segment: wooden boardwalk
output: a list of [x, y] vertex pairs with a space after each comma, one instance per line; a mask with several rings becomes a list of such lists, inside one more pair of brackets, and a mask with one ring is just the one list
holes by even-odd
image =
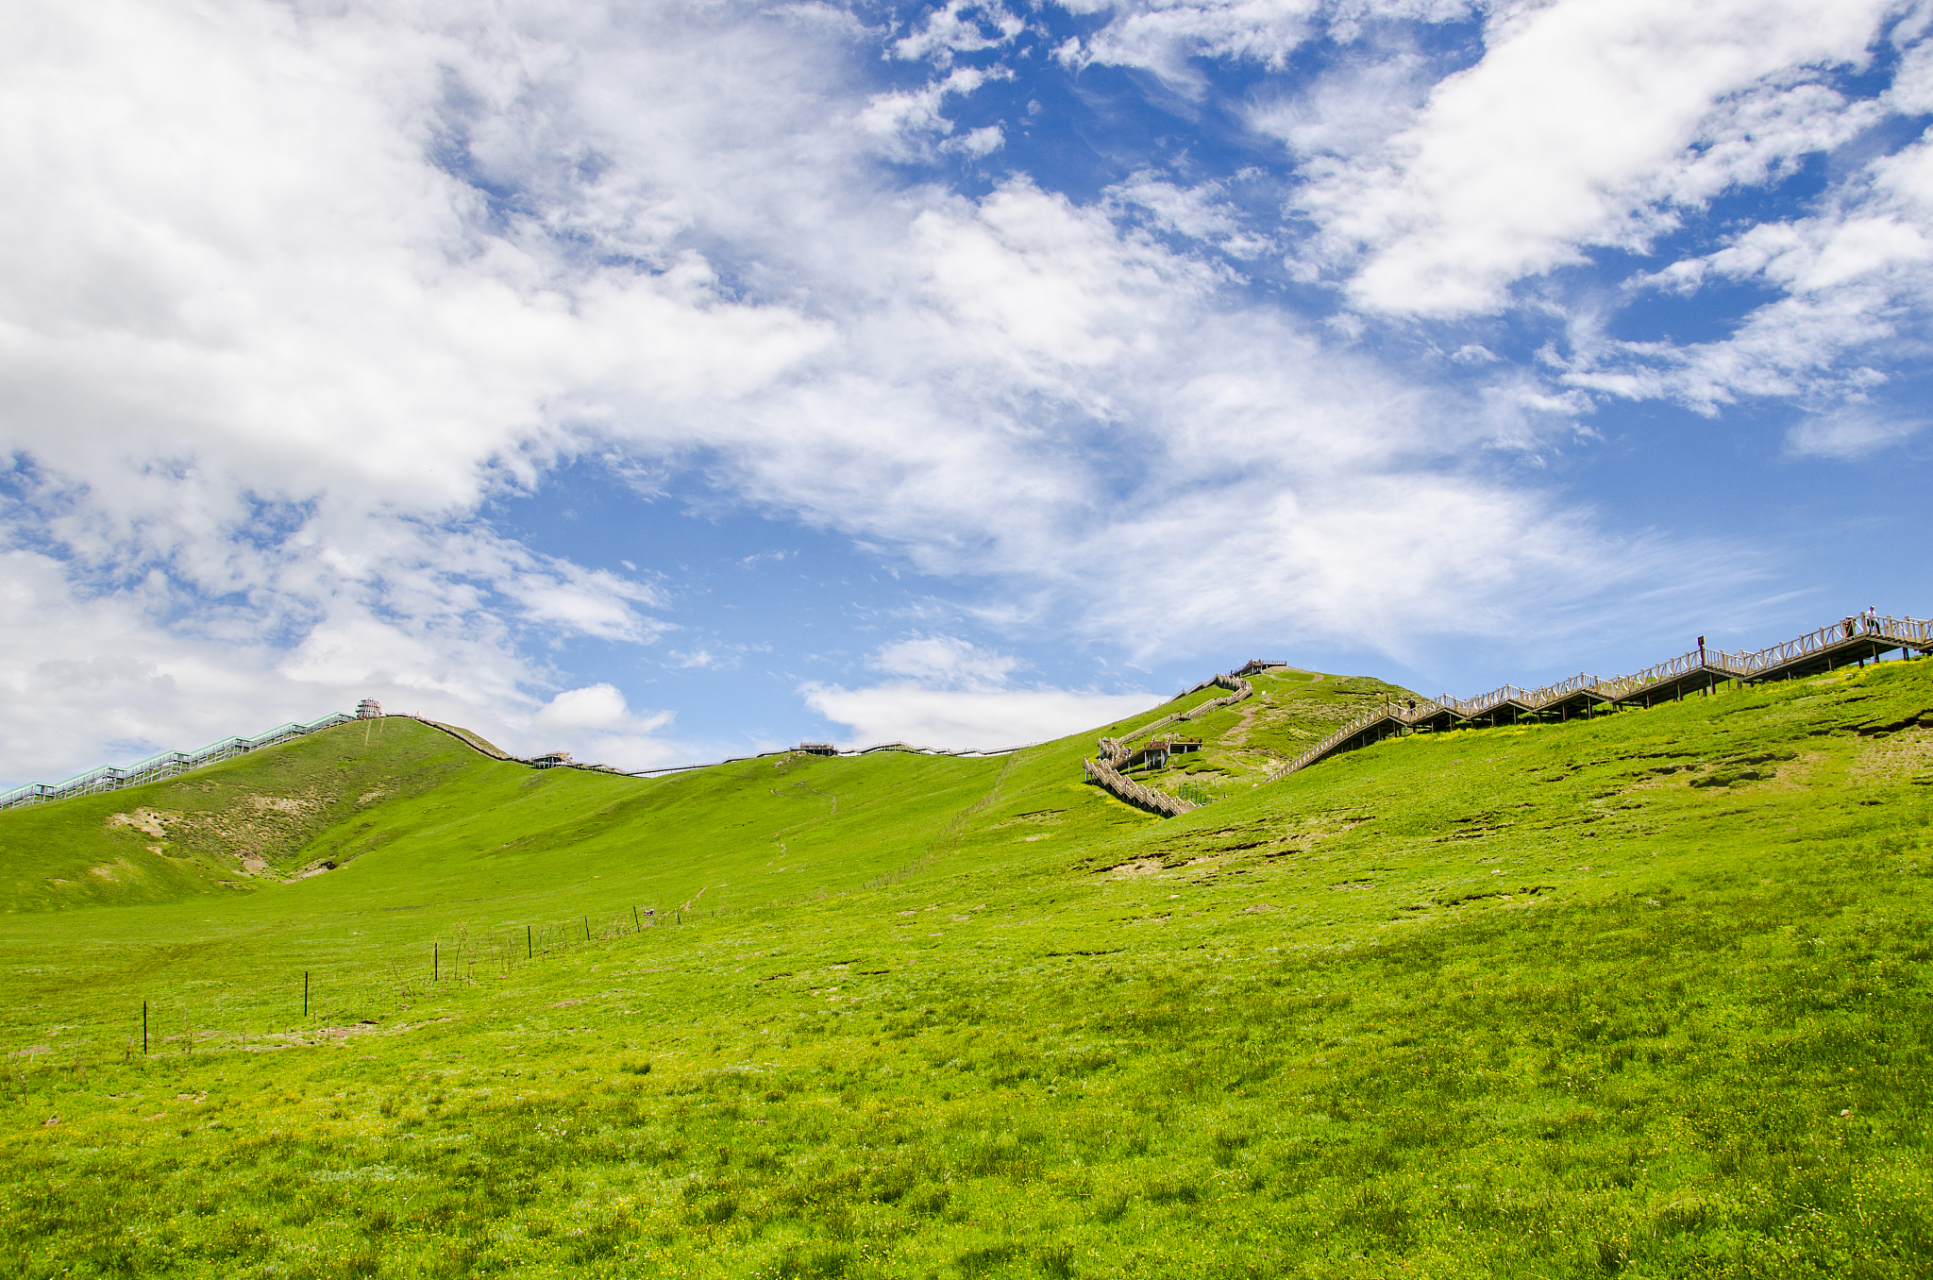
[[1129, 804], [1166, 816], [1177, 816], [1198, 807], [1194, 802], [1133, 782], [1121, 772], [1139, 757], [1131, 745], [1138, 739], [1149, 738], [1168, 725], [1179, 723], [1253, 697], [1253, 688], [1244, 676], [1269, 667], [1287, 664], [1255, 661], [1235, 673], [1218, 674], [1177, 696], [1182, 697], [1215, 685], [1232, 691], [1226, 696], [1209, 700], [1185, 711], [1173, 713], [1140, 728], [1123, 739], [1099, 738], [1097, 759], [1083, 761], [1085, 777]]
[[1389, 704], [1345, 725], [1292, 761], [1279, 777], [1303, 769], [1330, 756], [1401, 734], [1532, 721], [1560, 720], [1681, 700], [1686, 693], [1707, 693], [1723, 684], [1752, 684], [1809, 676], [1899, 651], [1903, 657], [1933, 652], [1933, 621], [1862, 615], [1846, 618], [1798, 638], [1754, 652], [1729, 652], [1701, 648], [1631, 675], [1604, 680], [1584, 674], [1531, 691], [1508, 685], [1466, 700], [1448, 696]]
[[[1329, 756], [1404, 733], [1585, 716], [1681, 699], [1686, 692], [1705, 692], [1727, 683], [1747, 684], [1812, 675], [1900, 650], [1903, 655], [1933, 653], [1933, 621], [1866, 615], [1850, 617], [1787, 642], [1754, 652], [1730, 653], [1702, 648], [1628, 676], [1602, 680], [1585, 674], [1531, 691], [1508, 685], [1466, 700], [1448, 696], [1389, 704], [1345, 725], [1292, 761], [1277, 777], [1303, 769]], [[252, 738], [232, 737], [192, 752], [164, 752], [127, 767], [103, 766], [55, 784], [30, 784], [0, 794], [0, 809], [114, 790], [160, 780], [360, 718], [347, 713], [334, 713], [311, 722], [284, 724]], [[1130, 780], [1122, 771], [1138, 756], [1133, 744], [1166, 728], [1252, 697], [1247, 675], [1287, 664], [1257, 660], [1232, 673], [1219, 674], [1180, 695], [1219, 685], [1230, 693], [1149, 723], [1123, 739], [1099, 739], [1097, 759], [1083, 761], [1086, 777], [1132, 805], [1170, 817], [1190, 812], [1197, 804]], [[701, 764], [632, 771], [573, 761], [563, 752], [523, 758], [506, 753], [470, 731], [418, 715], [390, 712], [440, 730], [491, 759], [542, 769], [558, 767], [641, 777], [714, 766]], [[992, 757], [1024, 748], [941, 750], [895, 742], [837, 753], [847, 757], [889, 750], [933, 755]], [[788, 754], [789, 749], [717, 762], [728, 763]]]
[[0, 809], [4, 809], [108, 791], [159, 781], [195, 769], [278, 744], [312, 732], [356, 721], [358, 717], [347, 713], [333, 713], [310, 723], [287, 723], [253, 737], [231, 737], [192, 752], [163, 752], [126, 767], [102, 766], [55, 784], [32, 783], [0, 794]]
[[[164, 752], [128, 767], [102, 766], [55, 784], [32, 783], [0, 794], [0, 810], [124, 788], [158, 781], [323, 729], [373, 718], [409, 719], [440, 731], [487, 758], [537, 769], [566, 768], [619, 776], [646, 777], [790, 754], [801, 748], [789, 748], [713, 762], [628, 771], [609, 765], [574, 761], [564, 751], [523, 758], [506, 752], [470, 730], [415, 714], [391, 711], [371, 717], [337, 712], [305, 724], [288, 723], [251, 738], [233, 737], [192, 752]], [[987, 758], [1009, 754], [1024, 747], [993, 749], [932, 749], [894, 742], [832, 753], [848, 757], [884, 752]]]

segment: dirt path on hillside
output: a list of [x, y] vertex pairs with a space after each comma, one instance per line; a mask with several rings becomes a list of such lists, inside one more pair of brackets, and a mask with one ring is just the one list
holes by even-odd
[[1215, 744], [1220, 747], [1237, 747], [1247, 745], [1247, 736], [1255, 716], [1260, 711], [1274, 706], [1273, 701], [1265, 701], [1266, 695], [1259, 693], [1254, 697], [1246, 700], [1236, 708], [1238, 723]]

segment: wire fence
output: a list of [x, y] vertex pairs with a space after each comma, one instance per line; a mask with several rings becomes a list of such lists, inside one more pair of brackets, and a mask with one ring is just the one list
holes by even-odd
[[[831, 891], [757, 905], [663, 910], [637, 905], [562, 918], [438, 929], [425, 939], [373, 943], [361, 957], [324, 946], [272, 973], [253, 967], [248, 979], [182, 976], [160, 983], [130, 982], [126, 1004], [111, 1013], [39, 1005], [12, 1010], [8, 1034], [49, 1041], [0, 1052], [0, 1068], [16, 1076], [39, 1068], [83, 1072], [111, 1061], [179, 1059], [212, 1052], [259, 1051], [341, 1041], [435, 1019], [434, 997], [476, 992], [531, 976], [549, 962], [648, 941], [656, 934], [786, 912]], [[864, 888], [902, 881], [916, 869], [911, 867], [879, 877]]]

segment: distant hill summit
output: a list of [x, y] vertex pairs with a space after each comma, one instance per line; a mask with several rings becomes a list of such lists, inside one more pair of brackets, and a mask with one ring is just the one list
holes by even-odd
[[441, 733], [407, 719], [344, 722], [163, 781], [21, 808], [0, 815], [0, 889], [10, 910], [104, 902], [158, 901], [188, 893], [254, 888], [320, 867], [326, 856], [305, 852], [328, 832], [355, 827], [357, 817], [395, 798], [422, 795], [492, 764]]
[[[1173, 818], [1253, 792], [1328, 756], [1403, 735], [1561, 722], [1623, 707], [1652, 706], [1698, 692], [1822, 674], [1891, 653], [1933, 650], [1933, 623], [1868, 615], [1849, 619], [1752, 655], [1700, 650], [1633, 676], [1604, 682], [1586, 676], [1533, 692], [1509, 686], [1477, 699], [1425, 698], [1377, 678], [1336, 676], [1261, 660], [1205, 681], [1157, 708], [1087, 733], [1000, 752], [934, 751], [898, 743], [849, 752], [820, 743], [713, 764], [634, 775], [571, 761], [565, 752], [516, 758], [463, 727], [383, 712], [368, 700], [358, 712], [215, 745], [216, 762], [191, 768], [192, 756], [154, 757], [180, 772], [148, 782], [136, 771], [109, 771], [55, 804], [48, 796], [0, 815], [0, 899], [12, 912], [256, 890], [340, 868], [394, 842], [419, 843], [424, 827], [467, 830], [470, 841], [489, 841], [499, 827], [546, 846], [565, 847], [616, 820], [585, 816], [615, 805], [648, 827], [650, 810], [677, 797], [701, 838], [735, 851], [736, 807], [766, 805], [752, 779], [819, 768], [867, 778], [883, 809], [905, 808], [905, 837], [922, 846], [970, 846], [1008, 819], [1034, 825], [1028, 840], [1096, 835], [1158, 815]], [[957, 761], [960, 785], [983, 775], [998, 782], [969, 815], [919, 817], [923, 792], [894, 796], [891, 778], [923, 776], [912, 760]], [[552, 783], [541, 822], [524, 828], [526, 788], [545, 778]], [[720, 808], [691, 810], [684, 798], [706, 794]]]
[[[1267, 773], [1271, 781], [1338, 754], [1406, 734], [1569, 719], [1681, 701], [1687, 692], [1707, 694], [1720, 687], [1759, 684], [1807, 677], [1898, 652], [1902, 659], [1933, 653], [1933, 621], [1879, 615], [1871, 609], [1752, 653], [1708, 649], [1701, 635], [1694, 650], [1630, 675], [1604, 679], [1584, 673], [1534, 690], [1507, 685], [1472, 698], [1421, 698], [1392, 686], [1382, 686], [1383, 697]], [[1206, 744], [1170, 733], [1137, 746], [1128, 739], [1101, 737], [1095, 759], [1083, 763], [1086, 776], [1130, 804], [1170, 817], [1189, 812], [1206, 799], [1195, 787], [1174, 795], [1128, 777], [1132, 767], [1165, 768], [1173, 758], [1193, 756]], [[1251, 699], [1258, 691], [1247, 678], [1287, 664], [1254, 659], [1237, 671], [1216, 676], [1188, 693], [1219, 685], [1229, 693], [1142, 727], [1136, 737]]]
[[[442, 830], [458, 817], [466, 829], [567, 844], [575, 837], [533, 833], [521, 827], [532, 786], [542, 782], [549, 807], [542, 821], [572, 828], [586, 814], [615, 803], [639, 815], [674, 796], [713, 795], [703, 812], [687, 815], [697, 831], [742, 825], [735, 809], [772, 800], [752, 779], [791, 775], [812, 767], [857, 772], [882, 790], [880, 803], [921, 812], [918, 786], [895, 799], [891, 778], [923, 776], [919, 762], [958, 761], [961, 777], [1004, 778], [1007, 806], [988, 806], [985, 820], [998, 823], [1002, 808], [1039, 802], [1029, 824], [1105, 829], [1146, 819], [1126, 812], [1102, 791], [1076, 783], [1092, 732], [999, 753], [935, 751], [898, 743], [842, 753], [818, 744], [644, 776], [574, 766], [561, 754], [516, 758], [460, 727], [397, 714], [333, 722], [172, 777], [22, 806], [0, 814], [0, 892], [7, 910], [39, 910], [93, 903], [161, 901], [187, 894], [252, 892], [341, 867], [390, 844], [419, 845], [422, 822]], [[1297, 751], [1395, 690], [1381, 681], [1276, 668], [1259, 675], [1253, 706], [1209, 706], [1221, 690], [1208, 682], [1164, 705], [1099, 730], [1118, 736], [1180, 714], [1203, 739], [1202, 749], [1171, 773], [1203, 802], [1255, 787]], [[909, 839], [958, 843], [968, 831], [939, 817], [914, 821]], [[785, 826], [797, 805], [781, 805]]]
[[[168, 780], [0, 813], [0, 1226], [21, 1274], [54, 1277], [80, 1257], [105, 1274], [313, 1274], [318, 1258], [350, 1257], [358, 1274], [469, 1273], [879, 1275], [1275, 1274], [1321, 1258], [1339, 1275], [1446, 1274], [1838, 1275], [1854, 1257], [1874, 1276], [1919, 1276], [1933, 1244], [1925, 1100], [1932, 1087], [1933, 662], [1869, 662], [1777, 683], [1730, 682], [1641, 711], [1404, 733], [1282, 776], [1301, 752], [1405, 693], [1381, 682], [1270, 667], [1201, 689], [1093, 732], [992, 756], [794, 751], [646, 779], [497, 760], [432, 726], [401, 718], [337, 725]], [[1124, 769], [1195, 807], [1164, 819], [1082, 779], [1100, 737], [1130, 747]]]

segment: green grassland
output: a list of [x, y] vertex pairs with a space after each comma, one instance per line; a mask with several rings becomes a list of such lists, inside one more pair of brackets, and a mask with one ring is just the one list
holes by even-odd
[[[155, 786], [0, 814], [0, 1047], [0, 1270], [9, 1275], [1372, 1276], [1912, 1276], [1933, 1258], [1929, 1133], [1933, 663], [1891, 663], [1592, 720], [1399, 738], [1270, 782], [1274, 767], [1388, 686], [1280, 670], [1255, 681], [1262, 697], [1196, 720], [1210, 749], [1148, 779], [1170, 790], [1190, 777], [1217, 799], [1180, 819], [1157, 820], [1079, 781], [1092, 733], [998, 758], [777, 756], [647, 781], [494, 763], [413, 722], [347, 726]], [[1098, 730], [1116, 737], [1187, 702]]]
[[272, 880], [322, 863], [328, 855], [309, 851], [312, 843], [330, 836], [330, 850], [340, 849], [343, 835], [372, 827], [382, 801], [425, 795], [463, 775], [480, 758], [452, 738], [409, 721], [378, 722], [341, 727], [164, 782], [8, 812], [0, 823], [0, 912], [38, 911], [65, 907], [164, 901], [188, 894], [252, 888], [262, 876]]
[[[1274, 780], [1288, 763], [1345, 722], [1391, 698], [1410, 696], [1406, 689], [1370, 677], [1342, 677], [1292, 668], [1273, 668], [1250, 677], [1254, 698], [1217, 709], [1166, 730], [1180, 736], [1200, 736], [1205, 740], [1201, 751], [1172, 756], [1168, 768], [1131, 771], [1138, 781], [1168, 791], [1191, 787], [1189, 799], [1212, 800]], [[1214, 688], [1199, 696], [1202, 700], [1225, 693]]]

